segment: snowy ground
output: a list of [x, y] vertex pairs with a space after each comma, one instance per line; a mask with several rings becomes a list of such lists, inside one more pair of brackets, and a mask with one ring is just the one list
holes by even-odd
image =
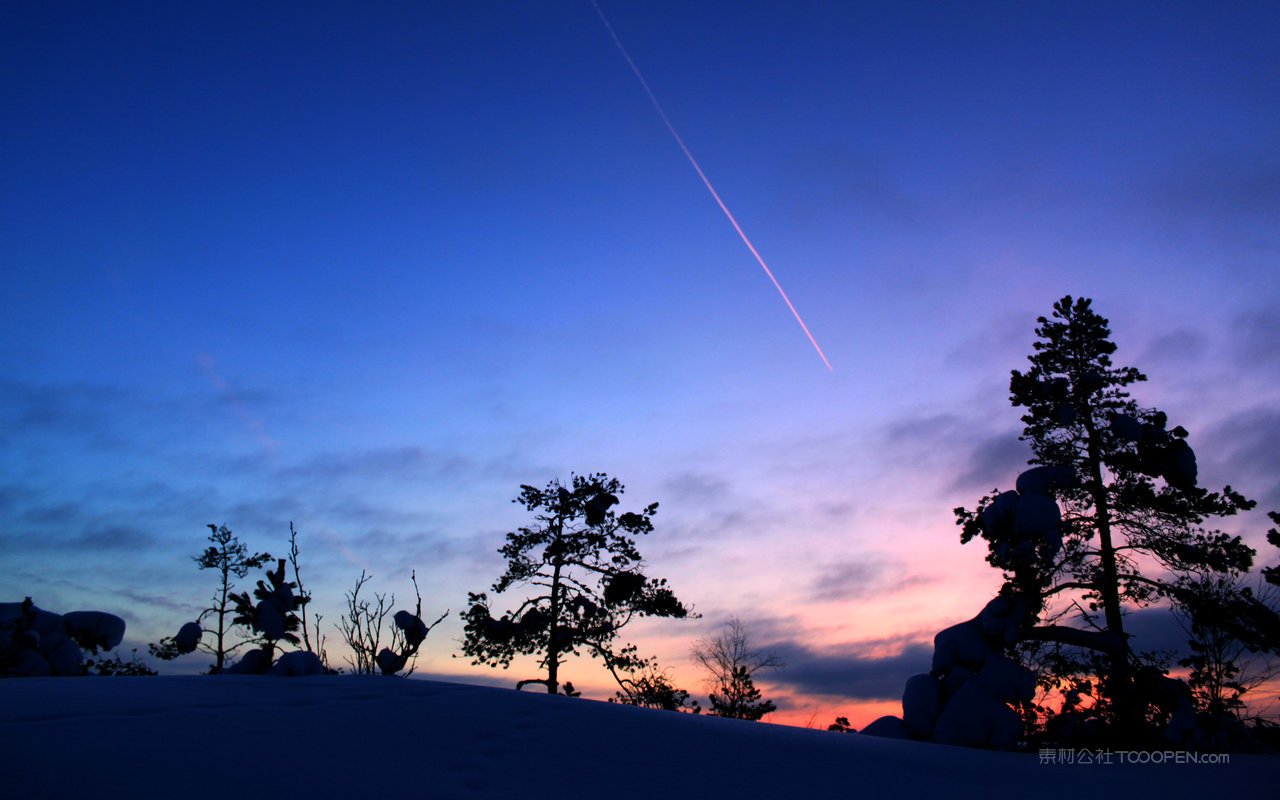
[[1003, 754], [617, 706], [594, 701], [443, 682], [345, 676], [300, 678], [190, 676], [186, 677], [13, 679], [0, 681], [0, 795], [6, 798], [281, 797], [565, 798], [806, 797], [895, 798], [1024, 797], [1087, 800], [1096, 797], [1204, 797], [1274, 787], [1280, 775], [1280, 758], [1231, 756], [1229, 764], [1042, 764], [1039, 754]]

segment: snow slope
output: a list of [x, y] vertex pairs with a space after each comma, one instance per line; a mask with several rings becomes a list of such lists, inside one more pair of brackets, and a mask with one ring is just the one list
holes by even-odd
[[141, 797], [223, 798], [252, 795], [256, 797], [588, 798], [847, 797], [1013, 797], [1090, 799], [1094, 797], [1203, 797], [1273, 787], [1280, 774], [1280, 758], [1232, 756], [1229, 764], [1141, 764], [1081, 765], [1041, 764], [1038, 755], [998, 753], [624, 707], [581, 699], [443, 682], [348, 676], [300, 678], [192, 676], [188, 677], [12, 679], [0, 681], [0, 798]]

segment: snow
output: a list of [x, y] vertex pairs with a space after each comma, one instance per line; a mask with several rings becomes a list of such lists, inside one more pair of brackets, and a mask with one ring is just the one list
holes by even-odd
[[[3, 796], [37, 799], [79, 796], [223, 798], [251, 790], [256, 796], [323, 797], [364, 796], [388, 791], [432, 798], [629, 798], [833, 796], [877, 797], [1088, 798], [1104, 790], [1106, 796], [1202, 797], [1271, 787], [1280, 775], [1280, 758], [1232, 755], [1228, 764], [1044, 764], [1037, 754], [1003, 753], [626, 707], [582, 699], [451, 683], [364, 676], [223, 676], [8, 679], [0, 682], [0, 750], [5, 768]], [[233, 766], [234, 754], [259, 735], [264, 720], [297, 733], [272, 737], [271, 761], [246, 769]], [[211, 766], [193, 782], [192, 764]]]

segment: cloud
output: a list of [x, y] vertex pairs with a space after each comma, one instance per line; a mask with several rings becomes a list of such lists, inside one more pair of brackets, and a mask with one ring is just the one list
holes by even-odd
[[39, 525], [54, 524], [66, 524], [82, 517], [84, 512], [78, 504], [67, 502], [50, 505], [44, 505], [27, 509], [19, 515], [19, 520], [24, 523]]
[[1026, 468], [1031, 452], [1027, 444], [1019, 439], [1019, 431], [1013, 428], [994, 430], [987, 424], [977, 419], [953, 413], [937, 413], [902, 417], [883, 426], [884, 445], [895, 453], [893, 459], [916, 470], [922, 464], [929, 464], [934, 473], [955, 475], [944, 488], [958, 492], [982, 492], [1002, 483], [1009, 483], [1016, 474]]
[[873, 554], [857, 560], [851, 560], [830, 564], [823, 568], [812, 584], [810, 598], [816, 601], [834, 601], [855, 599], [872, 595], [886, 596], [932, 580], [922, 575], [909, 575], [906, 564]]
[[911, 675], [930, 670], [933, 649], [931, 644], [919, 642], [908, 644], [895, 654], [883, 656], [866, 655], [858, 650], [847, 652], [818, 652], [797, 641], [783, 641], [771, 643], [767, 649], [777, 655], [785, 664], [784, 668], [767, 674], [767, 683], [786, 687], [801, 693], [862, 700], [894, 700], [900, 698], [906, 681]]
[[1270, 157], [1272, 162], [1242, 153], [1228, 155], [1206, 154], [1177, 163], [1165, 177], [1160, 191], [1152, 195], [1163, 210], [1182, 218], [1197, 220], [1207, 218], [1219, 221], [1280, 221], [1280, 162], [1274, 161], [1274, 153]]
[[108, 551], [112, 552], [131, 551], [135, 552], [152, 548], [157, 544], [156, 538], [148, 532], [133, 526], [118, 524], [86, 523], [78, 534], [71, 536], [52, 536], [37, 532], [24, 531], [19, 533], [8, 532], [0, 535], [0, 550], [8, 552], [29, 552], [63, 550], [73, 555], [78, 551]]
[[100, 527], [96, 526], [88, 527], [70, 543], [73, 547], [95, 550], [109, 550], [114, 551], [146, 549], [156, 544], [155, 537], [139, 528], [125, 525], [107, 525]]
[[1231, 327], [1235, 352], [1235, 360], [1239, 365], [1252, 369], [1280, 369], [1280, 347], [1275, 346], [1280, 340], [1280, 318], [1273, 308], [1243, 311], [1233, 319]]
[[1208, 339], [1202, 332], [1186, 328], [1182, 328], [1160, 336], [1149, 342], [1137, 363], [1155, 365], [1186, 366], [1200, 360], [1208, 349]]
[[887, 168], [882, 160], [838, 146], [818, 147], [790, 163], [787, 176], [791, 189], [783, 195], [794, 220], [805, 222], [827, 219], [833, 215], [846, 216], [852, 210], [861, 218], [874, 218], [880, 222], [919, 226], [928, 220], [924, 204], [905, 189], [902, 181]]
[[990, 435], [972, 445], [962, 470], [953, 481], [950, 488], [958, 491], [983, 492], [999, 484], [1010, 484], [1018, 473], [1026, 469], [1032, 453], [1028, 443], [1020, 440], [1018, 430], [1009, 430], [1005, 432]]
[[176, 601], [169, 597], [142, 592], [131, 588], [119, 589], [118, 594], [140, 605], [161, 608], [167, 611], [177, 612], [184, 618], [192, 618], [202, 610], [198, 605]]
[[1225, 442], [1222, 450], [1228, 454], [1224, 461], [1229, 465], [1232, 485], [1257, 493], [1264, 507], [1280, 509], [1280, 410], [1269, 408], [1256, 408], [1233, 415], [1220, 423], [1212, 433], [1212, 438]]
[[676, 500], [704, 503], [722, 500], [728, 495], [728, 482], [719, 477], [705, 472], [685, 471], [664, 480], [660, 485], [664, 495]]
[[117, 439], [107, 433], [118, 411], [134, 405], [134, 398], [118, 387], [90, 383], [43, 384], [0, 381], [0, 429], [26, 434], [52, 434], [82, 437], [101, 447], [119, 444]]
[[1175, 659], [1187, 652], [1188, 635], [1172, 612], [1168, 608], [1156, 607], [1150, 607], [1132, 611], [1125, 618], [1124, 625], [1126, 633], [1132, 637], [1132, 645], [1136, 651], [1173, 653]]
[[473, 472], [477, 466], [472, 460], [460, 454], [435, 451], [417, 446], [388, 447], [356, 451], [322, 453], [304, 459], [292, 465], [280, 468], [277, 474], [283, 478], [301, 478], [323, 480], [354, 477], [367, 478], [394, 478], [405, 479], [456, 474], [460, 472]]

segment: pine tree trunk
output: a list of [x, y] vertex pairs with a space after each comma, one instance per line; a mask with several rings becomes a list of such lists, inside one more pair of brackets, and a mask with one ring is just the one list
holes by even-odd
[[224, 548], [222, 570], [221, 595], [217, 610], [218, 624], [214, 673], [221, 673], [225, 664], [225, 652], [224, 647], [226, 607], [229, 588], [229, 572], [228, 557]]
[[1108, 632], [1113, 633], [1122, 644], [1119, 650], [1110, 654], [1109, 694], [1113, 702], [1121, 734], [1127, 739], [1138, 731], [1140, 719], [1134, 696], [1129, 660], [1129, 648], [1124, 630], [1118, 581], [1118, 569], [1116, 552], [1112, 537], [1110, 507], [1102, 472], [1102, 460], [1096, 440], [1097, 433], [1093, 420], [1086, 414], [1084, 423], [1088, 435], [1087, 447], [1090, 490], [1095, 509], [1095, 523], [1099, 538], [1099, 554], [1102, 576], [1099, 588]]
[[[548, 694], [558, 694], [558, 669], [560, 646], [560, 632], [559, 615], [561, 596], [561, 572], [563, 564], [563, 555], [557, 551], [553, 561], [553, 572], [550, 609], [551, 621], [549, 630], [547, 664], [548, 674], [546, 683]], [[554, 541], [558, 551], [563, 527], [563, 518], [557, 518]]]

